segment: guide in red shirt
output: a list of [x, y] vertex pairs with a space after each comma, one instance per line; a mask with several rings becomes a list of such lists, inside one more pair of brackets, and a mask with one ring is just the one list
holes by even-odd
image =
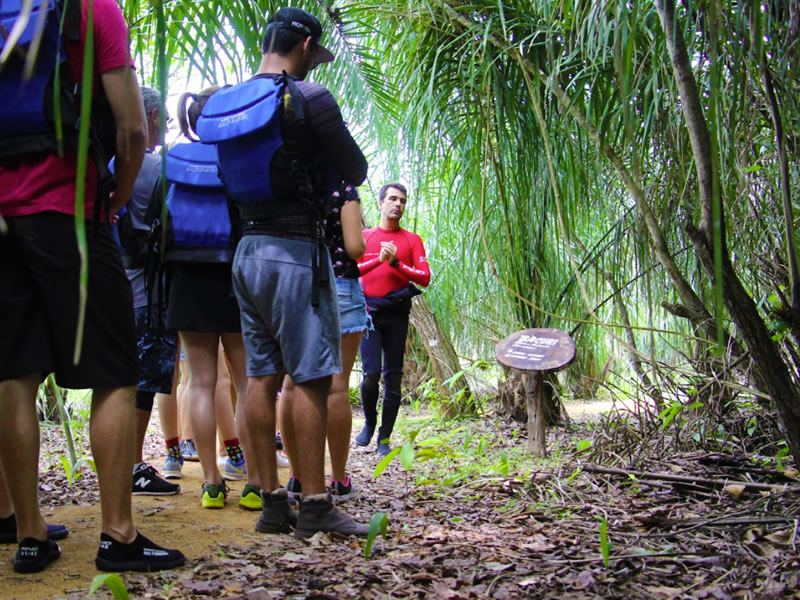
[[382, 455], [390, 453], [389, 441], [399, 410], [405, 345], [412, 297], [420, 293], [415, 284], [425, 287], [430, 283], [430, 271], [422, 241], [418, 235], [401, 228], [399, 224], [407, 204], [407, 189], [399, 183], [390, 183], [383, 186], [379, 192], [380, 226], [364, 231], [366, 250], [358, 265], [366, 299], [374, 327], [362, 340], [360, 347], [363, 371], [361, 396], [366, 422], [356, 439], [357, 445], [368, 446], [377, 424], [377, 408], [378, 388], [381, 370], [384, 376], [384, 398], [381, 424], [378, 435], [377, 452]]

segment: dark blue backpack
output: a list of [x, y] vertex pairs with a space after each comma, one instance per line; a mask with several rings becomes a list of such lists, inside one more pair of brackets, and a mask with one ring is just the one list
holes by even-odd
[[[80, 118], [81, 88], [73, 80], [66, 58], [64, 40], [79, 41], [81, 0], [32, 0], [32, 11], [25, 17], [23, 10], [24, 0], [1, 0], [0, 5], [0, 52], [10, 54], [0, 70], [0, 161], [31, 153], [63, 153], [77, 151]], [[109, 158], [115, 154], [116, 126], [107, 100], [102, 93], [93, 99], [90, 153], [99, 171], [98, 199], [106, 201], [114, 180], [106, 167]], [[26, 63], [32, 60], [32, 68], [28, 73]], [[96, 215], [102, 203], [98, 202], [96, 206]]]
[[232, 234], [228, 200], [218, 173], [216, 146], [200, 143], [177, 144], [168, 151], [165, 158], [167, 179], [169, 186], [166, 201], [169, 213], [165, 261], [213, 262], [232, 262], [236, 237]]

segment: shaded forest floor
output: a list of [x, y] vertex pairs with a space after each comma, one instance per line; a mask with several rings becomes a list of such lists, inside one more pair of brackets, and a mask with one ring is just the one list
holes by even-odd
[[[352, 449], [350, 471], [362, 494], [341, 508], [366, 522], [378, 511], [388, 516], [388, 537], [379, 537], [368, 560], [361, 541], [319, 537], [306, 544], [288, 536], [266, 536], [253, 531], [257, 514], [237, 508], [241, 482], [233, 482], [228, 506], [220, 512], [200, 509], [201, 474], [198, 463], [186, 463], [180, 495], [164, 498], [134, 498], [137, 524], [145, 534], [168, 546], [183, 549], [189, 560], [183, 569], [162, 573], [121, 575], [132, 598], [235, 598], [258, 600], [277, 598], [571, 598], [800, 598], [800, 495], [794, 473], [785, 466], [780, 470], [734, 457], [704, 453], [674, 453], [638, 463], [638, 468], [668, 477], [652, 479], [640, 472], [615, 474], [592, 472], [585, 440], [598, 436], [591, 422], [574, 420], [570, 427], [547, 431], [551, 459], [535, 461], [525, 453], [524, 426], [489, 417], [480, 421], [446, 423], [406, 407], [394, 441], [401, 442], [416, 432], [416, 454], [408, 472], [397, 459], [375, 480], [372, 475], [379, 460], [373, 449]], [[64, 555], [41, 575], [14, 575], [10, 564], [15, 546], [0, 546], [3, 598], [85, 598], [93, 576], [100, 518], [95, 478], [89, 470], [70, 488], [58, 459], [62, 446], [59, 429], [48, 430], [43, 437], [41, 499], [49, 521], [66, 523], [72, 535], [61, 543]], [[162, 462], [162, 445], [155, 429], [148, 437], [146, 453], [158, 467]], [[100, 591], [94, 597], [109, 598], [111, 593]]]

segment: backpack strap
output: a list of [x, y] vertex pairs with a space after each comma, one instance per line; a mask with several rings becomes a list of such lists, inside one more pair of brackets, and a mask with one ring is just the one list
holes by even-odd
[[[315, 198], [315, 190], [308, 170], [308, 166], [302, 158], [300, 146], [297, 139], [284, 138], [284, 147], [290, 160], [291, 172], [294, 179], [297, 192], [297, 199], [310, 207], [314, 215], [312, 251], [312, 291], [311, 304], [315, 307], [319, 307], [320, 297], [320, 287], [329, 285], [329, 271], [323, 264], [324, 233], [322, 229], [322, 223], [325, 215], [324, 204], [321, 198]], [[296, 128], [301, 129], [307, 126], [305, 118], [305, 100], [299, 91], [293, 78], [284, 70], [281, 77], [285, 85], [287, 93], [291, 100], [292, 113], [291, 117]]]

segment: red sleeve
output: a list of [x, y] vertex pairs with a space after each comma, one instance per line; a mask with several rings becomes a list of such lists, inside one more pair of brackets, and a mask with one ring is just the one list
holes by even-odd
[[[94, 28], [96, 59], [96, 63], [101, 74], [113, 69], [126, 66], [134, 66], [129, 50], [128, 30], [121, 11], [115, 0], [94, 0]], [[82, 18], [82, 27], [85, 27], [85, 20]], [[83, 10], [89, 10], [85, 6]]]
[[426, 288], [430, 282], [430, 270], [421, 238], [417, 234], [406, 233], [410, 241], [412, 256], [412, 266], [402, 261], [398, 261], [397, 269], [410, 281]]

